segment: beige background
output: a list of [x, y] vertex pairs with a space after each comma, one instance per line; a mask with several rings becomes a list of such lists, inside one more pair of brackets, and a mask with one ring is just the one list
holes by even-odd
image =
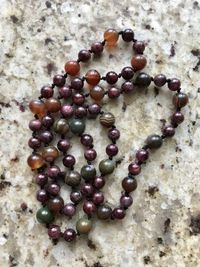
[[[200, 84], [199, 80], [200, 62], [200, 1], [185, 0], [151, 1], [137, 0], [111, 1], [100, 0], [88, 1], [60, 1], [0, 0], [1, 27], [0, 34], [0, 178], [0, 266], [39, 267], [69, 266], [84, 267], [169, 267], [200, 267], [200, 261], [200, 179], [199, 155], [200, 149]], [[150, 159], [138, 177], [138, 189], [133, 195], [134, 203], [123, 221], [112, 223], [94, 222], [94, 227], [88, 238], [82, 237], [77, 243], [69, 245], [62, 241], [55, 247], [48, 238], [45, 228], [36, 222], [35, 213], [39, 205], [35, 199], [36, 186], [32, 182], [33, 175], [25, 163], [30, 151], [26, 144], [30, 134], [27, 125], [32, 116], [28, 109], [28, 102], [39, 94], [40, 87], [49, 82], [55, 73], [60, 73], [66, 60], [76, 58], [79, 49], [88, 48], [93, 41], [102, 39], [103, 33], [109, 26], [120, 30], [126, 28], [133, 28], [137, 39], [144, 40], [148, 43], [145, 53], [149, 59], [146, 71], [152, 75], [162, 72], [169, 77], [179, 77], [182, 81], [182, 89], [189, 94], [190, 104], [184, 109], [185, 121], [177, 130], [175, 137], [166, 141], [162, 148], [151, 155]], [[172, 93], [164, 86], [157, 96], [152, 85], [146, 92], [136, 93], [129, 97], [121, 97], [118, 101], [110, 103], [105, 98], [104, 109], [111, 110], [116, 116], [116, 125], [121, 130], [120, 149], [119, 157], [125, 157], [112, 176], [108, 177], [108, 182], [104, 189], [105, 195], [111, 205], [117, 203], [121, 190], [120, 183], [126, 172], [128, 164], [136, 149], [142, 145], [147, 135], [160, 132], [161, 123], [159, 119], [168, 119], [173, 109], [171, 102]], [[85, 66], [85, 70], [93, 66], [103, 74], [112, 69], [118, 72], [124, 66], [129, 64], [132, 52], [131, 46], [125, 46], [121, 40], [117, 49], [105, 52], [101, 60]], [[104, 147], [108, 141], [103, 129], [95, 121], [87, 124], [87, 131], [91, 131], [95, 138], [95, 144], [100, 159], [105, 157]], [[79, 168], [84, 162], [78, 145], [72, 149], [77, 154]], [[22, 211], [20, 205], [25, 202], [28, 207], [26, 211]], [[74, 224], [64, 219], [62, 227]], [[122, 109], [126, 105], [126, 112]]]

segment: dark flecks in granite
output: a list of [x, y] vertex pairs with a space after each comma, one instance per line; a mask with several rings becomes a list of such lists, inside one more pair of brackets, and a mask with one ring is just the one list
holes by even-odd
[[10, 18], [11, 19], [13, 23], [17, 23], [19, 20], [15, 15], [11, 15]]
[[169, 57], [174, 57], [175, 55], [175, 46], [176, 42], [173, 43], [175, 44], [171, 44], [170, 53]]
[[146, 255], [148, 256], [144, 256], [143, 261], [144, 259], [144, 262], [146, 265], [150, 263], [151, 261], [150, 256]]
[[154, 95], [155, 97], [158, 96], [160, 91], [158, 87], [154, 87]]
[[121, 164], [125, 157], [125, 156], [121, 157], [116, 160], [116, 167], [120, 164]]
[[92, 240], [88, 239], [87, 244], [90, 249], [96, 250], [96, 246], [93, 242]]
[[10, 255], [9, 256], [9, 267], [13, 267], [18, 265], [18, 264], [14, 257]]
[[196, 9], [200, 9], [199, 4], [199, 2], [198, 1], [194, 1], [193, 4], [193, 8]]
[[1, 101], [0, 104], [0, 106], [8, 108], [11, 107], [10, 103], [5, 103]]
[[95, 263], [90, 267], [102, 267], [104, 266], [99, 263], [101, 262], [97, 262]]
[[11, 182], [7, 181], [1, 181], [0, 184], [0, 191], [1, 191], [7, 187], [10, 187], [12, 185]]
[[46, 20], [46, 19], [43, 15], [40, 20], [43, 22], [47, 21]]
[[28, 207], [26, 203], [24, 201], [23, 204], [22, 202], [20, 206], [22, 211], [26, 211]]
[[200, 234], [200, 214], [196, 216], [192, 216], [191, 219], [190, 226], [191, 230], [191, 234], [195, 235]]
[[123, 101], [122, 110], [124, 113], [126, 111], [127, 107], [127, 105], [125, 101]]
[[159, 190], [160, 189], [156, 186], [149, 186], [149, 187], [146, 191], [149, 195], [150, 197], [154, 197], [155, 195]]
[[162, 257], [166, 255], [166, 253], [162, 251], [160, 251], [159, 254], [160, 257]]
[[46, 1], [45, 4], [47, 8], [51, 8], [51, 2], [50, 1]]
[[15, 162], [15, 163], [19, 162], [19, 158], [17, 156], [11, 159], [11, 162]]
[[167, 218], [164, 222], [164, 233], [167, 233], [168, 232], [170, 228], [170, 224], [171, 222], [170, 218]]
[[163, 244], [163, 239], [160, 237], [157, 238], [157, 243], [159, 244]]
[[159, 59], [154, 62], [157, 64], [162, 64], [164, 62], [160, 59]]
[[16, 101], [18, 100], [13, 100], [14, 103], [18, 106], [20, 111], [23, 112], [25, 112], [25, 100], [24, 97], [22, 102]]
[[198, 71], [199, 70], [200, 62], [200, 49], [192, 49], [191, 51], [192, 55], [198, 58], [198, 60], [195, 66], [196, 67], [193, 67], [194, 72], [195, 71]]
[[50, 38], [49, 37], [45, 39], [45, 45], [47, 45], [51, 43], [51, 45], [54, 41]]
[[161, 169], [164, 169], [165, 167], [164, 163], [163, 165], [162, 163], [160, 166]]
[[57, 70], [57, 68], [54, 63], [48, 63], [46, 66], [47, 71], [48, 75], [49, 75], [53, 74], [51, 73]]

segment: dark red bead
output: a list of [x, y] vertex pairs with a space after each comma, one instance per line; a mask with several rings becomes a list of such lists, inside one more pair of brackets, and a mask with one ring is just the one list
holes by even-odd
[[106, 74], [106, 79], [107, 83], [111, 84], [115, 84], [118, 80], [118, 74], [113, 71], [111, 71]]
[[70, 195], [70, 199], [73, 203], [78, 204], [82, 199], [82, 193], [79, 191], [72, 191]]
[[135, 84], [139, 87], [148, 87], [151, 83], [152, 79], [151, 81], [151, 76], [143, 72], [140, 72], [136, 78], [135, 80]]
[[61, 230], [59, 226], [57, 225], [50, 225], [49, 229], [48, 230], [48, 234], [51, 239], [57, 239], [61, 237]]
[[184, 116], [180, 111], [176, 111], [178, 112], [173, 113], [171, 118], [172, 124], [176, 125], [177, 123], [177, 125], [182, 123], [184, 120]]
[[121, 87], [122, 92], [126, 93], [133, 92], [135, 88], [133, 84], [133, 82], [129, 81], [127, 81], [123, 83]]
[[35, 180], [35, 181], [38, 185], [43, 186], [48, 182], [48, 178], [46, 174], [45, 174], [40, 173], [36, 175]]
[[72, 203], [67, 203], [63, 208], [62, 212], [64, 212], [62, 213], [70, 218], [74, 216], [76, 212], [76, 208], [74, 204]]
[[79, 118], [83, 118], [83, 117], [87, 116], [87, 111], [85, 107], [79, 106], [81, 107], [77, 107], [74, 112], [75, 112], [75, 116]]
[[47, 190], [41, 189], [37, 191], [37, 196], [36, 194], [37, 199], [39, 202], [44, 203], [48, 200], [48, 195], [46, 191]]
[[48, 193], [54, 196], [58, 195], [60, 191], [60, 186], [59, 185], [55, 183], [52, 183], [48, 185], [47, 188]]
[[122, 195], [120, 199], [120, 203], [122, 208], [127, 208], [132, 205], [133, 201], [132, 197], [128, 195]]
[[36, 149], [40, 147], [41, 146], [41, 142], [38, 138], [34, 137], [31, 137], [28, 142], [29, 147], [33, 149]]
[[92, 200], [95, 205], [99, 205], [103, 203], [104, 201], [104, 196], [102, 192], [95, 192], [93, 195]]
[[114, 219], [123, 219], [125, 216], [125, 211], [121, 208], [114, 208], [112, 212], [111, 217]]
[[41, 88], [41, 96], [44, 98], [51, 98], [53, 96], [54, 92], [52, 87], [48, 85], [44, 86]]
[[162, 128], [163, 135], [167, 137], [171, 137], [174, 136], [175, 132], [175, 128], [174, 127], [170, 125], [165, 125], [167, 126], [164, 126], [163, 130]]
[[94, 178], [93, 184], [96, 189], [100, 189], [104, 187], [105, 183], [105, 178], [101, 176], [98, 176]]
[[90, 184], [88, 183], [84, 184], [83, 184], [81, 188], [81, 192], [83, 195], [88, 197], [89, 196], [93, 195], [94, 191], [94, 187]]
[[84, 85], [84, 83], [83, 79], [79, 78], [80, 77], [75, 77], [75, 78], [71, 80], [71, 86], [73, 89], [78, 91], [82, 89]]
[[96, 151], [93, 149], [87, 149], [86, 151], [85, 149], [84, 156], [86, 159], [86, 160], [91, 161], [95, 160], [97, 155]]
[[130, 29], [125, 29], [122, 33], [122, 38], [125, 42], [129, 42], [133, 41], [134, 37], [134, 32]]
[[78, 53], [78, 57], [79, 61], [86, 62], [89, 60], [90, 60], [91, 56], [91, 53], [87, 50], [84, 49], [82, 50]]
[[109, 98], [114, 99], [119, 97], [121, 92], [120, 89], [119, 89], [115, 87], [112, 87], [108, 89], [108, 96]]
[[176, 90], [180, 89], [181, 84], [180, 80], [176, 78], [173, 78], [169, 80], [168, 83], [168, 88], [172, 91], [178, 91]]
[[72, 93], [72, 89], [68, 86], [66, 85], [64, 86], [59, 88], [59, 93], [62, 98], [66, 99], [70, 97], [71, 97]]
[[42, 142], [46, 144], [48, 144], [52, 141], [54, 136], [53, 135], [50, 131], [44, 131], [40, 133], [39, 138], [41, 141]]
[[141, 166], [136, 163], [131, 163], [128, 167], [129, 172], [133, 175], [138, 175], [141, 171]]
[[167, 81], [167, 80], [166, 76], [162, 74], [159, 74], [154, 77], [154, 82], [156, 86], [160, 87], [164, 86]]
[[114, 144], [109, 144], [108, 146], [107, 144], [106, 151], [107, 155], [112, 157], [113, 156], [117, 155], [118, 151], [118, 147]]
[[137, 182], [135, 178], [127, 177], [125, 177], [122, 181], [122, 186], [124, 190], [128, 193], [132, 192], [132, 191], [136, 190], [137, 186]]
[[83, 209], [86, 214], [91, 215], [96, 211], [96, 207], [94, 203], [91, 201], [85, 201], [83, 204]]
[[49, 178], [54, 179], [58, 177], [61, 172], [60, 168], [56, 165], [52, 165], [54, 166], [49, 166], [48, 170], [47, 168], [47, 173], [46, 173]]
[[90, 147], [93, 143], [93, 137], [91, 135], [87, 134], [83, 134], [81, 137], [80, 142], [81, 140], [82, 145], [87, 146], [85, 147]]
[[134, 75], [134, 71], [132, 67], [124, 67], [121, 72], [121, 76], [126, 80], [128, 80], [132, 79]]
[[100, 113], [101, 109], [101, 108], [98, 104], [94, 103], [92, 105], [91, 103], [88, 107], [88, 110], [89, 114], [93, 117], [95, 117]]
[[29, 126], [30, 130], [35, 131], [37, 131], [41, 129], [42, 125], [41, 121], [37, 119], [34, 119], [29, 122]]
[[59, 150], [65, 153], [66, 152], [67, 152], [70, 147], [70, 143], [69, 140], [65, 139], [61, 139], [60, 141], [59, 139], [57, 146]]
[[186, 104], [187, 106], [188, 101], [188, 97], [185, 93], [179, 92], [180, 93], [176, 93], [173, 97], [173, 103], [176, 107], [181, 108], [185, 106]]
[[115, 140], [119, 139], [120, 135], [120, 133], [118, 129], [114, 128], [115, 129], [110, 129], [108, 132], [108, 137], [113, 141], [117, 141]]
[[84, 95], [80, 93], [77, 93], [73, 95], [72, 98], [73, 103], [79, 106], [83, 105], [83, 104], [85, 100], [85, 96]]
[[51, 115], [47, 115], [43, 117], [42, 120], [42, 124], [45, 128], [49, 128], [53, 125], [54, 121], [54, 119]]
[[64, 86], [65, 82], [65, 80], [66, 80], [64, 76], [62, 75], [57, 74], [57, 75], [54, 76], [53, 81], [53, 82], [56, 86], [60, 87]]
[[104, 46], [103, 45], [101, 42], [94, 42], [91, 46], [91, 51], [96, 55], [100, 55], [103, 51]]
[[136, 54], [143, 54], [143, 53], [145, 49], [145, 43], [142, 41], [137, 41], [133, 43], [133, 48]]
[[61, 115], [62, 113], [63, 117], [68, 118], [72, 117], [74, 112], [74, 110], [72, 106], [68, 104], [64, 104], [61, 108]]
[[149, 155], [148, 151], [144, 149], [141, 149], [136, 152], [136, 157], [138, 161], [143, 162], [147, 160], [149, 156]]
[[64, 241], [71, 242], [74, 240], [75, 240], [76, 236], [76, 234], [75, 230], [74, 230], [70, 228], [69, 228], [65, 230], [63, 234], [63, 238], [66, 240]]
[[72, 155], [68, 155], [70, 154], [66, 155], [65, 155], [63, 159], [63, 164], [64, 166], [69, 168], [74, 166], [74, 165], [76, 161], [74, 156]]

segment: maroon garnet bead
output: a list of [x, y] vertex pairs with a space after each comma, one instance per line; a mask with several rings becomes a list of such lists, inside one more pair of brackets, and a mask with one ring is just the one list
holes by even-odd
[[40, 147], [41, 146], [41, 142], [38, 138], [34, 137], [31, 137], [28, 142], [29, 147], [33, 149], [36, 149]]
[[89, 60], [90, 60], [91, 56], [91, 53], [87, 50], [84, 49], [82, 50], [78, 53], [78, 57], [79, 61], [86, 62]]
[[34, 119], [29, 122], [29, 126], [30, 130], [35, 131], [37, 131], [41, 129], [42, 125], [41, 121], [37, 119]]
[[36, 197], [39, 202], [44, 203], [48, 200], [48, 195], [46, 190], [42, 189], [41, 189], [37, 191], [37, 193]]
[[127, 93], [134, 91], [135, 87], [131, 81], [127, 81], [123, 83], [121, 87], [122, 92]]
[[149, 155], [148, 151], [144, 149], [141, 149], [136, 152], [136, 157], [138, 161], [143, 162], [147, 160], [149, 156]]
[[52, 165], [54, 166], [50, 166], [47, 170], [47, 176], [52, 179], [54, 179], [58, 177], [58, 176], [61, 172], [60, 168], [56, 165]]
[[141, 171], [141, 166], [136, 163], [131, 163], [128, 167], [129, 172], [133, 175], [138, 175]]
[[121, 92], [120, 89], [119, 89], [115, 87], [112, 87], [108, 89], [108, 96], [110, 99], [114, 99], [119, 97]]
[[132, 205], [133, 201], [132, 197], [129, 195], [122, 195], [120, 199], [120, 203], [122, 208], [127, 208]]
[[70, 143], [68, 139], [62, 139], [60, 140], [59, 140], [57, 145], [58, 149], [64, 153], [67, 152], [70, 147]]
[[115, 84], [118, 80], [118, 74], [113, 71], [111, 71], [106, 74], [106, 79], [107, 83], [111, 84]]
[[98, 104], [94, 103], [92, 105], [91, 103], [88, 107], [88, 111], [91, 117], [95, 117], [94, 118], [100, 113], [101, 109], [101, 108]]
[[52, 87], [48, 85], [44, 86], [41, 88], [41, 96], [44, 98], [51, 98], [53, 96], [54, 92]]
[[72, 191], [70, 195], [70, 199], [73, 203], [78, 204], [82, 199], [82, 193], [79, 191]]
[[134, 74], [134, 69], [133, 68], [128, 66], [129, 67], [124, 67], [121, 72], [121, 75], [125, 80], [129, 80], [133, 78]]
[[164, 126], [163, 130], [162, 128], [163, 135], [167, 137], [171, 137], [174, 136], [175, 132], [175, 128], [174, 127], [170, 125], [165, 125], [167, 126]]
[[42, 120], [42, 124], [45, 128], [49, 128], [53, 125], [54, 121], [54, 119], [51, 115], [47, 115], [43, 117]]
[[143, 53], [145, 49], [145, 43], [142, 41], [136, 41], [135, 43], [134, 41], [133, 48], [137, 55], [138, 54], [143, 54]]
[[59, 88], [59, 93], [62, 98], [67, 99], [70, 97], [71, 97], [72, 93], [72, 89], [68, 86], [66, 85], [64, 86]]
[[75, 116], [79, 118], [82, 118], [86, 116], [87, 115], [87, 111], [85, 107], [80, 106], [76, 108], [75, 111]]
[[73, 79], [72, 78], [71, 85], [71, 86], [73, 89], [78, 91], [82, 89], [84, 85], [84, 82], [82, 78], [76, 77]]
[[117, 207], [119, 208], [114, 208], [112, 212], [111, 217], [114, 219], [123, 219], [125, 217], [125, 213], [124, 209]]
[[135, 178], [127, 177], [125, 177], [122, 181], [122, 186], [124, 190], [128, 193], [132, 192], [132, 191], [136, 190], [137, 186], [137, 182]]
[[104, 201], [104, 197], [103, 193], [99, 191], [100, 192], [95, 192], [93, 195], [92, 200], [95, 205], [99, 205], [103, 203]]
[[57, 75], [54, 76], [53, 81], [53, 82], [56, 86], [60, 87], [64, 86], [65, 82], [65, 80], [66, 80], [64, 76], [62, 75], [57, 74]]
[[91, 148], [92, 149], [89, 149], [85, 150], [84, 155], [84, 157], [87, 159], [85, 160], [91, 161], [95, 160], [97, 155], [96, 151], [95, 150]]
[[60, 191], [60, 186], [59, 185], [55, 183], [52, 183], [48, 185], [47, 188], [48, 193], [54, 196], [58, 195]]
[[87, 147], [90, 147], [93, 143], [93, 137], [91, 135], [87, 134], [83, 134], [81, 137], [81, 140], [80, 140], [82, 144], [83, 145]]
[[164, 86], [167, 80], [166, 76], [162, 74], [159, 74], [154, 77], [154, 82], [156, 86], [160, 87]]
[[46, 144], [49, 144], [53, 139], [53, 134], [49, 131], [44, 131], [40, 133], [39, 137], [40, 141]]
[[115, 140], [119, 139], [120, 135], [120, 133], [118, 129], [114, 128], [115, 129], [110, 129], [108, 132], [108, 137], [113, 141], [117, 141]]
[[112, 157], [113, 156], [117, 155], [118, 151], [118, 147], [114, 144], [109, 144], [108, 146], [107, 144], [106, 151], [107, 155]]
[[125, 29], [122, 33], [122, 38], [125, 42], [129, 42], [133, 41], [134, 37], [134, 32], [130, 29]]
[[103, 51], [104, 46], [103, 45], [101, 42], [94, 42], [91, 46], [91, 52], [92, 52], [96, 55], [100, 55]]
[[90, 184], [88, 183], [84, 184], [83, 184], [81, 188], [81, 192], [83, 195], [88, 197], [89, 196], [93, 195], [94, 191], [94, 187]]
[[77, 93], [73, 95], [72, 98], [73, 103], [79, 106], [83, 105], [83, 104], [85, 100], [85, 96], [84, 95], [80, 93]]
[[40, 173], [36, 175], [35, 180], [35, 181], [38, 185], [43, 186], [48, 182], [48, 178], [46, 174]]
[[65, 155], [63, 159], [63, 164], [64, 166], [70, 168], [74, 166], [72, 165], [74, 165], [76, 161], [74, 156], [72, 155], [68, 155], [70, 154], [66, 155]]
[[93, 184], [96, 189], [100, 189], [104, 187], [105, 183], [105, 178], [101, 176], [98, 176], [94, 178]]
[[62, 113], [63, 117], [68, 118], [72, 117], [74, 112], [74, 110], [72, 106], [68, 104], [64, 104], [61, 108], [61, 115]]
[[71, 242], [76, 238], [76, 234], [75, 230], [74, 230], [70, 228], [69, 228], [65, 230], [63, 234], [63, 238], [66, 240], [64, 241]]
[[76, 208], [74, 204], [72, 203], [67, 203], [63, 208], [63, 214], [69, 217], [70, 218], [74, 216], [76, 212]]
[[180, 89], [181, 84], [180, 80], [176, 78], [173, 78], [169, 80], [168, 84], [168, 88], [172, 91], [176, 91]]
[[177, 123], [177, 125], [182, 123], [184, 120], [184, 116], [180, 111], [176, 111], [178, 112], [173, 113], [171, 118], [172, 124], [176, 125]]
[[176, 107], [181, 108], [185, 106], [186, 104], [187, 106], [188, 101], [188, 97], [185, 93], [179, 92], [180, 93], [176, 93], [173, 97], [173, 103]]
[[94, 203], [91, 201], [85, 201], [83, 204], [83, 209], [86, 214], [91, 215], [96, 211], [96, 207]]
[[61, 237], [61, 230], [59, 226], [57, 225], [50, 225], [49, 229], [48, 230], [48, 234], [51, 239], [57, 239]]

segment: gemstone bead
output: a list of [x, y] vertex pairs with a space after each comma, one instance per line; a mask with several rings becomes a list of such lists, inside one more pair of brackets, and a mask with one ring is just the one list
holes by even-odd
[[59, 226], [57, 225], [50, 225], [49, 229], [48, 230], [48, 234], [51, 239], [59, 239], [61, 236], [61, 230]]
[[133, 57], [131, 61], [131, 64], [134, 70], [137, 71], [141, 70], [146, 66], [147, 62], [146, 57], [142, 56], [144, 55], [138, 54], [134, 56]]
[[113, 215], [111, 215], [113, 219], [123, 219], [125, 217], [125, 213], [124, 209], [120, 208], [115, 208], [114, 210], [113, 208], [112, 214]]
[[42, 131], [39, 136], [40, 141], [44, 143], [44, 144], [48, 144], [52, 141], [54, 136], [53, 136], [52, 132], [48, 131]]
[[121, 207], [126, 209], [127, 208], [131, 206], [133, 202], [133, 201], [132, 197], [128, 195], [129, 196], [125, 195], [122, 195], [120, 199], [120, 203]]
[[107, 29], [109, 30], [105, 31], [104, 36], [104, 40], [106, 41], [107, 45], [112, 46], [113, 46], [117, 43], [119, 36], [118, 32], [116, 30], [112, 29]]
[[91, 56], [91, 53], [87, 50], [84, 49], [82, 50], [78, 53], [78, 57], [79, 61], [86, 62], [89, 60], [90, 60]]
[[41, 146], [41, 142], [38, 138], [34, 137], [31, 137], [28, 142], [29, 147], [33, 149], [36, 149], [40, 147]]
[[135, 163], [131, 163], [128, 167], [129, 172], [133, 175], [138, 175], [141, 171], [141, 166], [139, 164]]
[[60, 186], [59, 185], [55, 183], [52, 183], [48, 185], [47, 189], [48, 193], [52, 195], [53, 196], [57, 196], [59, 194], [60, 190]]
[[55, 197], [49, 200], [47, 205], [48, 205], [49, 210], [50, 210], [55, 213], [57, 213], [61, 211], [63, 209], [64, 205], [64, 201], [62, 197], [58, 196]]
[[73, 103], [79, 106], [83, 105], [83, 104], [85, 101], [85, 96], [83, 94], [79, 93], [75, 93], [72, 97], [72, 99]]
[[114, 161], [109, 159], [104, 159], [106, 160], [102, 160], [99, 164], [99, 169], [102, 175], [106, 175], [111, 174], [114, 170], [115, 166], [115, 162]]
[[94, 166], [92, 165], [84, 165], [81, 169], [81, 175], [85, 181], [89, 181], [95, 177], [96, 175], [96, 170]]
[[127, 81], [123, 83], [121, 87], [121, 91], [125, 93], [129, 93], [134, 91], [135, 89], [135, 85], [134, 87], [133, 82], [129, 81]]
[[61, 87], [65, 84], [65, 80], [66, 80], [64, 76], [62, 75], [57, 74], [57, 76], [56, 74], [53, 78], [53, 82], [56, 86]]
[[177, 107], [181, 108], [187, 105], [188, 101], [188, 96], [184, 93], [180, 92], [176, 94], [173, 96], [173, 104]]
[[134, 32], [130, 29], [125, 29], [122, 33], [122, 38], [125, 42], [129, 42], [133, 41], [134, 37]]
[[71, 218], [75, 215], [76, 211], [76, 208], [74, 204], [72, 203], [68, 203], [63, 207], [63, 211], [62, 209], [64, 215], [69, 216], [67, 217]]
[[41, 88], [41, 96], [44, 98], [51, 98], [53, 96], [54, 92], [52, 87], [48, 85], [44, 86]]
[[43, 117], [41, 121], [43, 126], [46, 128], [50, 128], [53, 124], [54, 123], [54, 119], [51, 115], [47, 115]]
[[120, 133], [118, 129], [114, 128], [115, 129], [110, 129], [108, 132], [108, 137], [113, 141], [115, 141], [119, 139], [120, 135]]
[[93, 143], [93, 137], [91, 135], [87, 134], [84, 134], [82, 135], [80, 140], [83, 145], [87, 147], [90, 147]]
[[43, 116], [45, 113], [45, 106], [44, 102], [40, 101], [42, 100], [37, 99], [36, 100], [32, 100], [29, 104], [29, 107], [31, 111], [33, 114], [37, 114]]
[[128, 80], [132, 79], [134, 75], [134, 71], [132, 67], [124, 67], [121, 72], [121, 76], [126, 80]]
[[46, 174], [40, 173], [36, 175], [35, 179], [35, 183], [36, 183], [41, 186], [43, 186], [48, 182], [48, 178]]
[[111, 71], [107, 73], [105, 78], [107, 82], [107, 83], [111, 84], [115, 84], [118, 80], [118, 74], [116, 72], [112, 71]]
[[118, 147], [114, 144], [109, 144], [108, 146], [107, 144], [106, 151], [107, 155], [112, 157], [113, 156], [117, 155], [118, 151]]
[[143, 54], [143, 53], [145, 49], [145, 43], [142, 41], [137, 41], [133, 43], [133, 48], [135, 52], [135, 53], [139, 54]]
[[101, 42], [94, 42], [91, 46], [91, 52], [94, 53], [94, 54], [100, 56], [103, 51], [104, 46], [103, 45]]
[[44, 203], [48, 200], [48, 195], [46, 190], [42, 189], [41, 189], [37, 191], [36, 197], [39, 202]]
[[104, 205], [99, 206], [97, 210], [97, 217], [101, 220], [105, 220], [110, 218], [112, 211], [111, 207], [107, 205], [104, 204]]
[[94, 191], [94, 187], [89, 183], [84, 183], [86, 184], [83, 184], [81, 188], [81, 192], [84, 196], [88, 197], [93, 195]]
[[45, 105], [46, 109], [50, 112], [54, 113], [59, 111], [61, 107], [61, 105], [60, 100], [59, 100], [55, 98], [50, 98], [46, 100]]
[[61, 172], [60, 168], [56, 165], [51, 165], [53, 166], [49, 166], [46, 173], [48, 177], [52, 179], [56, 179], [60, 174]]
[[138, 161], [143, 162], [144, 162], [148, 159], [149, 155], [148, 151], [144, 149], [141, 149], [136, 152], [136, 157]]
[[70, 186], [74, 186], [72, 187], [79, 185], [81, 181], [81, 177], [79, 173], [79, 172], [72, 170], [67, 173], [66, 174], [65, 179], [65, 183]]
[[105, 92], [105, 91], [102, 87], [97, 85], [97, 86], [92, 87], [90, 91], [90, 95], [92, 99], [94, 99], [96, 101], [101, 101], [104, 96]]
[[76, 228], [78, 233], [83, 234], [88, 234], [86, 233], [90, 232], [91, 228], [92, 228], [92, 224], [91, 220], [90, 220], [86, 218], [82, 218], [78, 220], [76, 224]]
[[59, 150], [65, 153], [67, 152], [70, 147], [70, 143], [68, 139], [61, 139], [60, 141], [59, 139], [57, 146]]
[[80, 106], [76, 108], [75, 111], [75, 116], [78, 118], [83, 118], [87, 116], [87, 111], [85, 107]]
[[37, 131], [41, 129], [42, 125], [41, 121], [37, 119], [34, 119], [29, 122], [29, 126], [30, 130], [35, 131]]
[[65, 230], [63, 234], [63, 238], [66, 240], [64, 241], [71, 242], [74, 240], [75, 240], [76, 236], [76, 234], [75, 230], [74, 230], [70, 228], [69, 228]]
[[61, 110], [61, 114], [62, 114], [64, 118], [71, 118], [73, 116], [74, 112], [74, 110], [72, 106], [68, 104], [64, 104], [63, 106], [62, 104]]
[[92, 200], [95, 205], [99, 205], [103, 203], [104, 201], [104, 196], [102, 192], [95, 192], [93, 195]]
[[108, 96], [110, 99], [114, 99], [119, 97], [121, 92], [120, 89], [119, 89], [115, 87], [112, 87], [108, 89]]
[[160, 87], [164, 86], [167, 81], [167, 80], [166, 76], [162, 74], [159, 74], [155, 76], [154, 79], [153, 79], [156, 86]]
[[43, 158], [40, 154], [36, 153], [35, 153], [31, 155], [30, 155], [27, 160], [28, 165], [30, 166], [32, 170], [38, 169], [42, 167], [45, 163]]
[[83, 120], [74, 118], [70, 121], [70, 128], [72, 132], [73, 133], [77, 135], [80, 135], [84, 132], [85, 128], [85, 122]]
[[39, 209], [36, 214], [36, 219], [37, 217], [38, 222], [46, 224], [52, 223], [54, 219], [54, 215], [53, 214], [48, 208], [49, 207], [43, 207]]
[[79, 191], [72, 191], [70, 195], [70, 199], [73, 203], [78, 204], [82, 199], [82, 193]]
[[75, 78], [71, 80], [71, 86], [74, 90], [79, 91], [83, 88], [84, 84], [84, 82], [82, 78], [76, 77]]
[[96, 189], [100, 189], [104, 187], [105, 183], [105, 178], [101, 176], [97, 176], [97, 178], [96, 176], [93, 182], [93, 184]]
[[96, 207], [94, 203], [91, 201], [85, 201], [83, 204], [83, 210], [87, 215], [91, 215], [96, 211]]
[[137, 182], [135, 178], [127, 177], [125, 177], [122, 181], [122, 186], [124, 190], [128, 193], [132, 192], [132, 191], [136, 190], [137, 186]]
[[169, 80], [168, 84], [168, 88], [172, 91], [176, 91], [180, 89], [181, 84], [180, 80], [176, 78], [173, 78]]
[[109, 112], [106, 112], [102, 114], [99, 119], [101, 124], [104, 126], [109, 128], [109, 127], [113, 126], [115, 122], [115, 118], [113, 114]]
[[91, 148], [92, 149], [89, 149], [85, 150], [84, 155], [85, 159], [89, 161], [92, 161], [96, 159], [97, 154], [95, 150]]
[[56, 147], [52, 146], [47, 146], [49, 147], [44, 147], [42, 153], [43, 158], [48, 162], [52, 162], [59, 157], [59, 152]]
[[69, 130], [69, 125], [67, 121], [68, 120], [63, 119], [65, 118], [59, 118], [61, 119], [57, 119], [54, 123], [53, 127], [55, 132], [61, 134], [61, 135], [65, 135]]
[[64, 166], [69, 168], [73, 167], [76, 161], [74, 156], [69, 154], [67, 156], [66, 154], [63, 158], [63, 164]]
[[176, 111], [176, 112], [172, 114], [171, 118], [172, 124], [176, 125], [181, 124], [184, 120], [184, 116], [180, 111]]
[[161, 147], [163, 142], [162, 137], [156, 134], [151, 134], [153, 135], [148, 136], [146, 140], [146, 143], [149, 148], [154, 149], [159, 148]]
[[173, 126], [171, 125], [168, 125], [164, 126], [163, 130], [162, 128], [163, 135], [167, 137], [171, 137], [174, 136], [175, 132], [175, 130]]
[[97, 85], [100, 81], [101, 77], [98, 71], [94, 70], [90, 70], [86, 73], [85, 78], [86, 80], [89, 85], [93, 85], [93, 86]]
[[135, 83], [138, 87], [148, 87], [150, 85], [151, 81], [151, 76], [143, 72], [141, 72], [141, 74], [140, 72], [136, 78]]
[[70, 97], [71, 97], [72, 93], [72, 89], [68, 86], [66, 85], [64, 86], [59, 88], [59, 94], [62, 98], [67, 99]]
[[80, 70], [80, 64], [76, 61], [68, 61], [67, 63], [66, 61], [65, 68], [65, 72], [72, 76], [74, 76], [78, 74]]
[[101, 107], [96, 103], [92, 103], [94, 104], [90, 104], [88, 107], [88, 111], [90, 118], [96, 118], [96, 116], [100, 113], [101, 109]]

